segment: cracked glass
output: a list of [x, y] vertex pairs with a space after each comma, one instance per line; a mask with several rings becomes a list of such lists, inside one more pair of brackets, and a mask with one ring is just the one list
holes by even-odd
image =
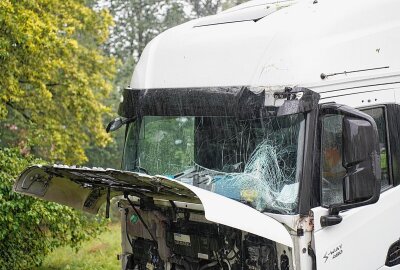
[[258, 210], [287, 214], [294, 213], [297, 208], [299, 183], [303, 151], [305, 122], [303, 113], [294, 115], [243, 120], [233, 117], [194, 117], [184, 116], [176, 117], [154, 116], [146, 116], [138, 119], [128, 127], [124, 158], [124, 169], [146, 173], [153, 175], [163, 175], [228, 197], [250, 205]]

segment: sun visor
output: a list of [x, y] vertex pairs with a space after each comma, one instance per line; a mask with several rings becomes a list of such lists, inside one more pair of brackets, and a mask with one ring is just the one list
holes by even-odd
[[296, 87], [292, 88], [286, 88], [281, 91], [274, 91], [259, 87], [211, 87], [207, 88], [184, 88], [162, 89], [125, 89], [123, 93], [123, 100], [120, 105], [119, 110], [119, 115], [126, 118], [132, 118], [145, 115], [160, 116], [231, 116], [242, 118], [253, 118], [274, 115], [283, 115], [299, 113], [310, 111], [317, 106], [319, 99], [319, 94], [308, 89]]
[[123, 101], [119, 108], [119, 114], [124, 117], [131, 118], [140, 115], [167, 116], [179, 116], [183, 115], [192, 116], [233, 116], [250, 117], [260, 113], [264, 107], [265, 97], [265, 91], [257, 91], [248, 87], [215, 87], [213, 88], [189, 88], [167, 89], [150, 89], [146, 90], [126, 89], [123, 93]]

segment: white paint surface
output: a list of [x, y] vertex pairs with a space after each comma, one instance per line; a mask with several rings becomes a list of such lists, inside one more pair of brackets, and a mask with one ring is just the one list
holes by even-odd
[[[400, 203], [400, 185], [382, 193], [379, 200], [376, 204], [361, 207], [353, 209], [340, 213], [344, 220], [340, 224], [333, 226], [321, 228], [320, 223], [320, 217], [327, 214], [327, 209], [320, 207], [313, 209], [315, 220], [315, 230], [314, 237], [317, 261], [317, 268], [326, 270], [349, 269], [356, 270], [379, 269], [384, 266], [390, 245], [399, 239], [400, 235], [400, 215], [397, 214]], [[329, 253], [341, 246], [342, 253], [334, 258], [332, 257], [339, 252]], [[399, 269], [398, 265], [389, 269]]]
[[285, 226], [274, 219], [244, 204], [212, 192], [186, 184], [180, 182], [176, 182], [183, 185], [195, 193], [202, 203], [204, 210], [206, 219], [213, 222], [225, 225], [245, 231], [277, 242], [289, 247], [293, 247], [293, 242], [290, 235]]
[[[240, 85], [269, 87], [274, 86], [319, 84], [323, 85], [342, 80], [352, 80], [361, 76], [374, 76], [400, 71], [400, 55], [398, 51], [400, 44], [400, 15], [399, 17], [400, 1], [394, 0], [320, 0], [315, 5], [313, 0], [303, 0], [289, 7], [283, 8], [257, 21], [248, 21], [200, 27], [195, 27], [202, 19], [192, 21], [166, 31], [154, 39], [146, 48], [136, 68], [130, 86], [134, 88], [168, 88], [226, 86]], [[332, 76], [325, 80], [320, 79], [320, 73], [329, 74], [339, 72], [374, 68], [390, 66], [386, 69]], [[256, 7], [250, 7], [255, 12], [255, 8], [264, 9], [271, 1], [258, 1]], [[242, 17], [243, 9], [237, 8], [237, 18]], [[228, 12], [234, 21], [235, 10]], [[218, 16], [227, 16], [225, 12]], [[274, 4], [269, 5], [274, 9]]]

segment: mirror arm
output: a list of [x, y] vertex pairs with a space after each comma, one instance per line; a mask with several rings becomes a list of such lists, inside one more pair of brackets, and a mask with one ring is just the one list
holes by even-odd
[[[107, 133], [117, 130], [122, 127], [122, 126], [135, 120], [135, 118], [130, 118], [118, 117], [113, 120], [107, 125], [106, 130]], [[118, 122], [119, 122], [116, 126], [114, 125]]]
[[321, 216], [320, 221], [322, 227], [332, 226], [341, 223], [342, 219], [343, 218], [339, 215], [327, 215], [325, 216]]
[[370, 204], [372, 204], [378, 201], [380, 193], [380, 183], [378, 182], [375, 187], [376, 191], [372, 197], [366, 201], [347, 204], [334, 204], [329, 207], [329, 214], [325, 216], [321, 216], [320, 221], [321, 226], [323, 227], [332, 226], [338, 224], [342, 221], [342, 217], [338, 214], [342, 211]]
[[329, 215], [338, 215], [340, 211], [348, 210], [349, 209], [358, 207], [370, 204], [372, 204], [378, 201], [380, 193], [380, 182], [376, 182], [378, 183], [375, 183], [375, 191], [373, 196], [367, 200], [365, 201], [352, 203], [340, 204], [334, 204], [329, 207]]

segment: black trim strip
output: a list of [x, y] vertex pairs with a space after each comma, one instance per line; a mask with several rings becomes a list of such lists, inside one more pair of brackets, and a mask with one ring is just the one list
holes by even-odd
[[389, 104], [385, 106], [387, 111], [388, 135], [389, 139], [388, 143], [390, 146], [389, 151], [389, 155], [391, 158], [392, 167], [391, 165], [392, 177], [392, 183], [395, 187], [400, 184], [400, 116], [399, 118], [400, 112], [400, 105], [396, 104]]
[[316, 109], [307, 114], [306, 125], [306, 130], [304, 143], [303, 158], [303, 163], [302, 176], [300, 181], [299, 198], [299, 214], [303, 216], [308, 216], [311, 209], [319, 205], [318, 187], [316, 187], [316, 183], [314, 175], [315, 173], [315, 166], [316, 160], [319, 156], [315, 155], [316, 151], [316, 147], [315, 140], [316, 142], [317, 131], [318, 109]]
[[[118, 114], [121, 116], [129, 119], [138, 116], [138, 117], [146, 115], [153, 116], [212, 116], [231, 116], [246, 119], [270, 116], [303, 113], [310, 111], [317, 107], [321, 95], [308, 89], [299, 87], [289, 88], [285, 88], [280, 91], [269, 91], [265, 89], [257, 89], [247, 86], [233, 86], [231, 87], [214, 87], [180, 88], [142, 89], [124, 89], [123, 94], [123, 102], [120, 104]], [[276, 103], [283, 100], [283, 104], [279, 106], [280, 102]]]

